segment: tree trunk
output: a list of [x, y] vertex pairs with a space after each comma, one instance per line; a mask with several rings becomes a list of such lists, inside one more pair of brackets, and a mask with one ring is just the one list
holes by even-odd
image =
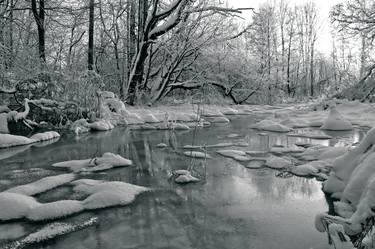
[[93, 70], [94, 68], [94, 0], [90, 0], [89, 5], [89, 31], [88, 50], [88, 70]]
[[45, 21], [45, 0], [39, 0], [39, 13], [37, 9], [37, 4], [36, 0], [32, 0], [31, 2], [32, 6], [32, 12], [37, 25], [38, 35], [38, 48], [39, 56], [43, 64], [44, 63], [46, 62], [45, 47], [45, 29], [44, 25]]
[[144, 68], [144, 64], [146, 60], [148, 55], [148, 51], [149, 43], [142, 42], [140, 45], [139, 51], [135, 60], [133, 69], [131, 73], [130, 74], [129, 79], [130, 79], [128, 91], [128, 98], [127, 103], [130, 105], [134, 105], [135, 103], [137, 87], [142, 83]]

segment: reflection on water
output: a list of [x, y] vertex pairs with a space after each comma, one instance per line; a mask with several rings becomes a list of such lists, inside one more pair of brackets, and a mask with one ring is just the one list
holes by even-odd
[[[124, 128], [119, 128], [111, 131], [84, 135], [78, 138], [71, 135], [65, 135], [56, 143], [42, 148], [33, 146], [12, 152], [0, 150], [1, 167], [0, 180], [12, 179], [11, 185], [0, 185], [0, 191], [13, 185], [33, 181], [45, 175], [61, 173], [50, 167], [51, 163], [75, 159], [83, 159], [100, 155], [108, 151], [119, 154], [133, 160], [135, 166], [111, 170], [105, 173], [80, 176], [99, 179], [124, 181], [154, 188], [154, 192], [142, 194], [132, 205], [89, 212], [66, 219], [75, 220], [92, 215], [99, 215], [100, 222], [94, 226], [32, 248], [95, 248], [99, 249], [128, 248], [232, 248], [240, 249], [259, 248], [269, 249], [276, 248], [286, 249], [317, 248], [326, 248], [326, 236], [315, 231], [313, 224], [315, 214], [329, 209], [322, 190], [320, 183], [312, 179], [292, 177], [286, 179], [275, 177], [276, 171], [266, 168], [255, 170], [248, 169], [239, 163], [216, 154], [214, 149], [207, 150], [214, 158], [207, 161], [206, 166], [196, 162], [195, 170], [201, 174], [204, 180], [196, 184], [181, 186], [175, 184], [168, 180], [168, 173], [172, 170], [189, 168], [193, 159], [185, 157], [181, 154], [181, 146], [192, 143], [195, 136], [194, 144], [214, 144], [226, 141], [247, 141], [249, 145], [245, 150], [263, 150], [275, 145], [293, 146], [295, 142], [315, 143], [322, 142], [332, 146], [339, 146], [361, 140], [364, 134], [358, 131], [339, 134], [329, 134], [335, 138], [328, 140], [315, 140], [307, 138], [289, 137], [284, 134], [260, 134], [248, 128], [253, 121], [251, 117], [234, 118], [230, 125], [217, 125], [208, 129], [185, 132], [157, 131], [130, 131]], [[44, 202], [75, 197], [69, 187], [62, 187], [37, 196], [39, 200]], [[21, 235], [34, 230], [43, 225], [24, 222], [0, 224], [0, 232], [10, 226]], [[168, 144], [169, 148], [157, 149], [156, 145], [162, 142]], [[229, 139], [227, 135], [234, 133], [239, 134]], [[5, 236], [0, 236], [0, 241], [6, 241]], [[4, 156], [14, 152], [14, 157]], [[7, 239], [16, 239], [13, 235]]]

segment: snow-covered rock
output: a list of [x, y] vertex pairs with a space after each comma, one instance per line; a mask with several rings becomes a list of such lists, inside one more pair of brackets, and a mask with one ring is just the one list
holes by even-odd
[[353, 128], [352, 124], [341, 115], [337, 110], [335, 106], [333, 106], [330, 108], [330, 112], [327, 118], [321, 127], [321, 129], [330, 130], [340, 131], [345, 130], [352, 130]]
[[366, 136], [359, 145], [347, 151], [344, 155], [337, 157], [334, 161], [332, 166], [332, 170], [328, 179], [324, 184], [323, 188], [325, 192], [331, 193], [342, 192], [346, 186], [353, 171], [364, 159], [374, 152], [375, 134], [375, 127], [368, 132]]
[[204, 159], [210, 159], [211, 157], [208, 153], [197, 151], [185, 151], [187, 152], [182, 153], [186, 156], [195, 158]]
[[63, 162], [55, 163], [51, 166], [56, 167], [68, 168], [71, 170], [75, 172], [79, 171], [84, 168], [87, 168], [91, 166], [98, 166], [104, 164], [108, 164], [113, 166], [114, 167], [128, 166], [132, 165], [132, 161], [128, 159], [124, 158], [117, 154], [109, 153], [111, 152], [106, 152], [100, 157], [91, 159], [75, 160], [67, 161]]
[[91, 130], [96, 131], [106, 131], [110, 130], [114, 128], [114, 126], [110, 121], [106, 120], [102, 119], [104, 120], [99, 120], [92, 123], [89, 123], [88, 126]]
[[86, 119], [79, 119], [72, 123], [69, 129], [70, 130], [74, 132], [74, 133], [78, 135], [79, 134], [86, 133], [90, 131], [89, 125]]
[[250, 127], [256, 129], [268, 131], [277, 132], [288, 132], [292, 130], [292, 129], [286, 126], [269, 119], [265, 119], [257, 123]]
[[7, 190], [6, 191], [6, 192], [15, 193], [21, 194], [29, 196], [35, 195], [49, 190], [70, 182], [74, 180], [76, 175], [72, 174], [61, 174], [63, 175], [52, 176], [46, 177], [34, 182], [27, 184], [14, 187]]
[[212, 123], [230, 123], [230, 120], [227, 118], [223, 116], [220, 116], [216, 117], [212, 117], [208, 120]]
[[265, 163], [266, 160], [252, 159], [251, 159], [247, 165], [244, 167], [251, 169], [258, 169], [263, 167]]
[[191, 172], [187, 170], [177, 170], [173, 172], [175, 173], [174, 174], [178, 176], [175, 178], [175, 182], [178, 183], [186, 183], [197, 182], [201, 180], [191, 175]]
[[343, 225], [339, 224], [331, 223], [333, 224], [329, 224], [328, 227], [327, 231], [328, 231], [332, 240], [332, 244], [330, 247], [330, 248], [335, 249], [355, 249], [355, 248], [350, 239], [348, 235], [346, 235]]
[[125, 205], [129, 204], [134, 201], [137, 195], [141, 193], [149, 190], [148, 188], [127, 183], [123, 182], [105, 182], [94, 185], [80, 184], [75, 187], [74, 190], [88, 194], [91, 194], [83, 202], [85, 209], [95, 209], [108, 207], [121, 205]]
[[218, 110], [216, 109], [212, 109], [204, 108], [202, 111], [202, 116], [210, 117], [214, 117], [223, 116], [224, 114]]
[[375, 153], [372, 153], [362, 161], [353, 171], [348, 182], [343, 191], [341, 198], [342, 200], [350, 202], [352, 205], [356, 206], [360, 200], [362, 192], [364, 191], [369, 180], [375, 173], [375, 169], [374, 165], [375, 159]]
[[36, 140], [32, 139], [22, 136], [7, 134], [0, 134], [0, 149], [2, 148], [6, 148], [16, 146], [31, 144], [36, 142]]
[[296, 175], [299, 176], [309, 176], [317, 174], [320, 171], [312, 165], [310, 164], [304, 164], [302, 165], [296, 166], [292, 168], [291, 167], [291, 172]]
[[26, 196], [21, 194], [13, 193], [3, 192], [1, 193], [0, 194], [0, 220], [8, 220], [19, 219], [25, 217], [29, 211], [31, 209], [40, 205], [33, 197]]
[[304, 151], [304, 149], [303, 148], [293, 147], [271, 147], [270, 150], [271, 153], [283, 154], [286, 153], [300, 153]]
[[241, 113], [237, 110], [229, 107], [225, 107], [227, 108], [222, 108], [221, 111], [224, 115], [237, 115]]
[[84, 208], [81, 201], [73, 200], [61, 200], [59, 201], [41, 204], [37, 206], [32, 208], [27, 212], [26, 217], [27, 219], [35, 221], [39, 221], [50, 220], [69, 216], [76, 213], [83, 212]]
[[57, 132], [53, 131], [46, 131], [48, 132], [38, 133], [29, 138], [39, 142], [40, 141], [47, 141], [53, 139], [61, 137], [59, 136], [61, 135]]
[[277, 169], [283, 169], [289, 167], [293, 165], [292, 161], [289, 160], [281, 157], [272, 156], [268, 158], [267, 158], [265, 163], [264, 165], [270, 168]]
[[229, 157], [238, 161], [242, 161], [242, 162], [246, 161], [250, 161], [251, 159], [252, 158], [248, 157], [245, 151], [237, 150], [218, 150], [217, 153], [223, 156], [228, 157]]
[[168, 147], [167, 144], [163, 143], [160, 143], [155, 146], [158, 148], [164, 148]]

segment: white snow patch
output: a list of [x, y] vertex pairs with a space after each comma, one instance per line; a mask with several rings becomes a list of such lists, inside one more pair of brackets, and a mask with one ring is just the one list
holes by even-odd
[[292, 130], [292, 129], [286, 126], [269, 119], [265, 119], [257, 123], [250, 127], [256, 129], [269, 131], [276, 132], [288, 132]]
[[33, 197], [31, 197], [15, 193], [2, 192], [1, 194], [0, 192], [0, 220], [10, 220], [22, 218], [26, 216], [30, 209], [31, 209], [40, 205]]
[[63, 174], [61, 175], [51, 176], [43, 178], [37, 181], [27, 184], [14, 187], [7, 190], [5, 191], [7, 192], [16, 193], [25, 195], [30, 196], [38, 194], [49, 190], [70, 182], [74, 180], [76, 175], [72, 174]]
[[281, 169], [289, 167], [293, 165], [292, 161], [281, 157], [272, 156], [268, 158], [267, 158], [265, 163], [265, 167], [266, 166], [270, 168], [277, 169]]
[[186, 156], [195, 158], [204, 159], [210, 159], [211, 157], [208, 153], [197, 151], [185, 151], [187, 152], [182, 153]]
[[73, 200], [61, 200], [59, 201], [42, 204], [33, 208], [31, 208], [28, 212], [26, 216], [26, 218], [30, 220], [37, 221], [50, 220], [65, 217], [73, 214], [78, 213], [84, 210], [84, 208], [81, 201]]

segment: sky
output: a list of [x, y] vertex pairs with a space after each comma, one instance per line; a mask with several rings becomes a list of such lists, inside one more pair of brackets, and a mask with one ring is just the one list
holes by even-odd
[[[305, 2], [309, 2], [311, 1], [315, 3], [319, 10], [321, 25], [318, 38], [317, 44], [317, 48], [322, 52], [326, 54], [330, 52], [331, 48], [331, 31], [329, 19], [329, 14], [330, 8], [336, 4], [345, 1], [343, 0], [284, 0], [290, 3], [290, 5], [301, 4]], [[236, 7], [234, 8], [243, 7], [254, 7], [256, 10], [260, 4], [265, 3], [270, 1], [268, 0], [227, 0], [230, 7]], [[247, 15], [250, 13], [246, 13]]]

